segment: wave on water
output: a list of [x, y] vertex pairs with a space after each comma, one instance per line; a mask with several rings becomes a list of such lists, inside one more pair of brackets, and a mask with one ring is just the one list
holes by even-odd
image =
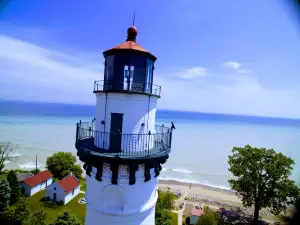
[[8, 164], [12, 162], [8, 160], [6, 160], [5, 159], [4, 164]]
[[166, 168], [162, 168], [162, 172], [172, 171], [175, 172], [189, 174], [193, 173], [194, 172], [187, 169], [181, 168], [176, 169], [178, 168], [172, 169]]
[[[34, 169], [36, 166], [35, 162], [28, 162], [23, 164], [17, 165], [22, 169]], [[37, 163], [37, 167], [39, 168], [43, 168], [45, 165], [41, 163]]]
[[9, 156], [12, 157], [18, 157], [24, 155], [20, 153], [13, 153]]
[[180, 169], [172, 169], [172, 171], [177, 172], [189, 174], [194, 173], [192, 171], [182, 168], [178, 168]]
[[183, 179], [171, 177], [159, 177], [159, 180], [170, 181], [174, 181], [183, 183], [192, 184], [197, 184], [210, 187], [224, 190], [230, 190], [230, 191], [232, 190], [228, 187], [221, 185], [217, 185], [211, 184], [205, 181], [201, 182], [189, 179]]

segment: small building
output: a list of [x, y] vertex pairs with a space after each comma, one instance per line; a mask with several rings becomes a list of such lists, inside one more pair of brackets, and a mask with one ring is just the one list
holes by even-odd
[[52, 184], [52, 181], [53, 175], [47, 170], [44, 171], [39, 173], [35, 175], [29, 177], [25, 179], [21, 182], [22, 192], [24, 194], [27, 196], [31, 196], [40, 191], [45, 189], [48, 186]]
[[25, 172], [27, 173], [18, 173], [16, 174], [18, 182], [22, 183], [20, 182], [22, 182], [26, 179], [34, 175], [34, 174], [30, 172]]
[[46, 196], [44, 197], [48, 198], [53, 201], [58, 202], [63, 202], [64, 206], [66, 204], [80, 193], [80, 183], [78, 179], [74, 176], [70, 174], [58, 182], [55, 182], [51, 185], [46, 188]]
[[190, 223], [191, 225], [196, 224], [197, 221], [200, 216], [204, 214], [204, 213], [203, 209], [200, 209], [192, 208], [190, 214]]

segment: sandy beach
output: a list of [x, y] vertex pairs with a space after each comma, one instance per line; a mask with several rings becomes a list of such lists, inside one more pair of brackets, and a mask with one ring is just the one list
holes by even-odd
[[[185, 183], [176, 181], [168, 180], [159, 180], [158, 188], [161, 190], [166, 191], [168, 190], [176, 194], [180, 193], [178, 201], [176, 203], [177, 207], [183, 203], [183, 207], [182, 211], [183, 215], [188, 216], [190, 212], [191, 208], [197, 206], [202, 207], [205, 205], [209, 206], [213, 210], [218, 210], [222, 208], [236, 212], [242, 212], [249, 216], [253, 214], [253, 208], [244, 208], [240, 199], [239, 199], [234, 191], [227, 190], [210, 187], [205, 185]], [[273, 221], [274, 217], [267, 209], [262, 209], [259, 214], [265, 219]]]
[[158, 183], [159, 188], [169, 188], [174, 191], [177, 190], [181, 192], [181, 194], [187, 197], [199, 196], [207, 198], [211, 198], [215, 200], [220, 201], [236, 204], [241, 204], [241, 202], [233, 191], [225, 190], [211, 187], [203, 185], [197, 184], [192, 184], [180, 182], [169, 180], [170, 181], [163, 180], [159, 180], [159, 185]]

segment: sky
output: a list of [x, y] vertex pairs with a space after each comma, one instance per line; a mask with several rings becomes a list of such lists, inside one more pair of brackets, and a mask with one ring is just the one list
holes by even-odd
[[300, 25], [296, 23], [285, 5], [281, 1], [243, 0], [162, 0], [139, 1], [135, 0], [112, 0], [108, 1], [98, 0], [26, 0], [2, 0], [0, 12], [0, 99], [6, 99], [83, 104], [95, 105], [95, 97], [92, 92], [94, 80], [103, 80], [103, 51], [126, 41], [127, 29], [132, 24], [133, 12], [137, 12], [135, 24], [138, 30], [137, 43], [148, 50], [158, 58], [155, 66], [154, 83], [162, 86], [161, 98], [158, 105], [159, 109], [279, 117], [300, 118], [300, 105], [299, 101], [300, 91]]

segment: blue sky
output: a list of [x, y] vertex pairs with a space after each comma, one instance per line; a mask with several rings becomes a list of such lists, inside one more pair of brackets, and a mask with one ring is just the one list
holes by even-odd
[[95, 104], [95, 97], [92, 92], [93, 88], [93, 81], [102, 79], [103, 71], [103, 51], [125, 41], [127, 28], [131, 25], [134, 8], [136, 12], [136, 25], [139, 31], [137, 42], [158, 57], [155, 72], [155, 83], [162, 86], [162, 97], [159, 101], [159, 109], [166, 109], [268, 116], [300, 118], [300, 105], [298, 99], [300, 95], [300, 31], [287, 10], [279, 1], [203, 0], [151, 0], [146, 1], [128, 0], [121, 1], [113, 0], [108, 1], [98, 0], [42, 0], [11, 0], [0, 12], [0, 98], [39, 101], [87, 104]]

